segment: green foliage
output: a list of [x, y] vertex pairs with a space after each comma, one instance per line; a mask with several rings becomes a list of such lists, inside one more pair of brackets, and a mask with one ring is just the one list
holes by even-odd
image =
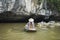
[[[60, 0], [47, 0], [48, 5], [51, 10], [58, 10], [56, 11], [60, 12]], [[41, 2], [41, 0], [38, 0], [39, 5]]]
[[42, 3], [41, 2], [41, 0], [38, 0], [38, 4]]

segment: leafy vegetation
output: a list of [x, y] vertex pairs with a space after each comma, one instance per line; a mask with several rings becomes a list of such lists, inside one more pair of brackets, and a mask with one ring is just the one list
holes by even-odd
[[[48, 9], [49, 8], [52, 10], [58, 10], [56, 11], [60, 12], [60, 0], [47, 0]], [[42, 3], [41, 2], [41, 0], [38, 0], [38, 4]]]

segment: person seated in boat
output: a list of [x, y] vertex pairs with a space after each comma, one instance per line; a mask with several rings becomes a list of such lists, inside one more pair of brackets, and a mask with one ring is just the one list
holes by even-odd
[[34, 19], [32, 18], [29, 19], [29, 25], [30, 23], [29, 28], [34, 28]]
[[25, 29], [28, 30], [35, 31], [36, 29], [35, 30], [34, 20], [35, 19], [31, 18], [27, 21], [29, 21], [26, 26]]

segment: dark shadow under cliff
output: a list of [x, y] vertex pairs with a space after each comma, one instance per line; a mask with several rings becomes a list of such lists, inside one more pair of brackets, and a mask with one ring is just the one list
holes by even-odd
[[46, 22], [55, 20], [53, 21], [60, 21], [60, 16], [56, 16], [52, 15], [48, 17], [50, 18], [46, 19], [43, 19], [46, 17], [42, 15], [38, 15], [32, 14], [28, 16], [26, 15], [15, 15], [17, 14], [9, 11], [6, 12], [0, 13], [0, 23], [3, 22], [28, 22], [29, 17], [30, 18], [32, 18], [36, 21], [34, 22], [38, 22], [45, 21]]

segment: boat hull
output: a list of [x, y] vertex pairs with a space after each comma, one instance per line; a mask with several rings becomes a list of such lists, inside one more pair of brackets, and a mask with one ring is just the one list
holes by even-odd
[[36, 29], [25, 29], [26, 32], [36, 32]]

